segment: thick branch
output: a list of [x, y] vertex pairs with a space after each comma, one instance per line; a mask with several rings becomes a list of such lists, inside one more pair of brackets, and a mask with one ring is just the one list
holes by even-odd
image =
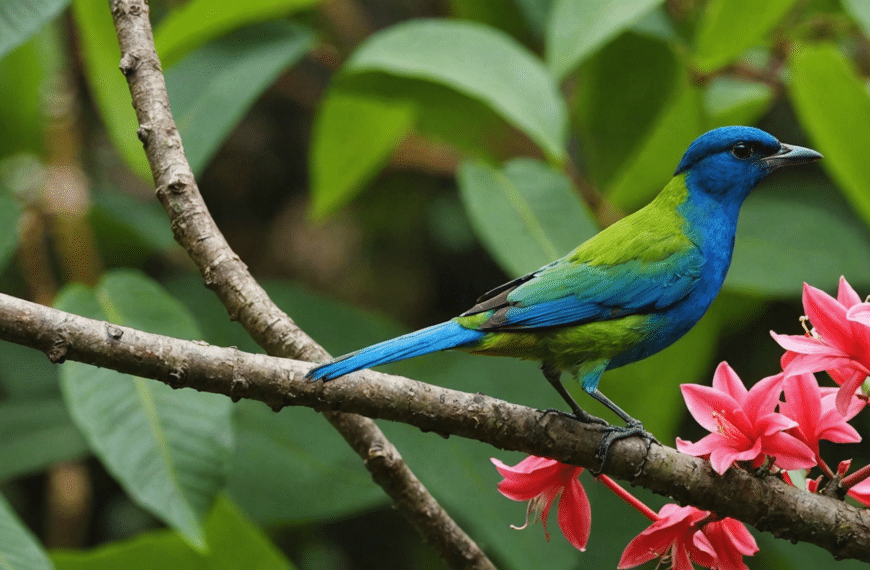
[[[157, 189], [157, 194], [169, 217], [176, 240], [184, 247], [199, 269], [207, 286], [215, 291], [233, 320], [238, 320], [257, 343], [272, 355], [296, 358], [309, 361], [327, 360], [329, 355], [276, 306], [248, 271], [247, 267], [231, 249], [208, 212], [184, 153], [181, 140], [173, 118], [159, 60], [155, 50], [146, 1], [142, 0], [111, 0], [111, 8], [121, 52], [120, 68], [127, 79], [139, 124], [137, 134], [143, 144]], [[398, 452], [371, 419], [327, 410], [324, 415], [363, 459], [373, 478], [394, 501], [395, 506], [452, 567], [485, 570], [495, 568], [482, 551], [446, 513], [406, 465]]]
[[[311, 365], [302, 362], [247, 353], [231, 348], [220, 348], [200, 342], [183, 341], [76, 316], [0, 294], [0, 338], [42, 350], [55, 362], [71, 359], [165, 382], [174, 387], [186, 387], [265, 402], [276, 410], [284, 406], [307, 406], [318, 410], [333, 409], [403, 422], [425, 430], [477, 439], [497, 447], [555, 458], [566, 463], [589, 467], [597, 466], [596, 452], [601, 428], [478, 394], [471, 394], [371, 371], [362, 371], [329, 383], [309, 382], [302, 378]], [[615, 442], [603, 472], [697, 507], [733, 517], [785, 539], [815, 543], [839, 558], [856, 558], [870, 563], [870, 515], [841, 501], [792, 487], [775, 477], [756, 477], [742, 469], [732, 468], [723, 476], [716, 475], [707, 462], [654, 443], [649, 450], [637, 438]]]

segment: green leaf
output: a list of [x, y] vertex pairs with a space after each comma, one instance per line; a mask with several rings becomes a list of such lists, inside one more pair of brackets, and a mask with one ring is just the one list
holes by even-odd
[[0, 108], [0, 125], [3, 125], [3, 135], [0, 139], [0, 158], [15, 153], [25, 152], [42, 155], [44, 147], [43, 133], [44, 127], [43, 107], [44, 92], [48, 86], [47, 82], [53, 75], [63, 55], [62, 49], [55, 26], [46, 26], [43, 30], [5, 56], [0, 61], [0, 101], [4, 101]]
[[563, 78], [585, 59], [660, 4], [663, 0], [601, 0], [593, 2], [579, 2], [575, 0], [557, 0], [551, 10], [548, 24], [546, 58], [548, 66], [558, 78]]
[[0, 494], [0, 548], [0, 568], [7, 570], [46, 570], [54, 568], [50, 561], [34, 536], [18, 519], [11, 507]]
[[282, 71], [298, 62], [307, 52], [314, 41], [314, 33], [307, 28], [279, 23], [270, 23], [247, 28], [205, 46], [170, 68], [165, 76], [176, 122], [184, 144], [186, 155], [195, 175], [201, 174], [211, 157], [260, 94], [273, 83]]
[[51, 554], [57, 570], [148, 570], [156, 568], [165, 568], [175, 570], [232, 570], [242, 568], [249, 570], [292, 570], [294, 567], [260, 530], [253, 525], [228, 499], [220, 497], [204, 525], [205, 534], [209, 547], [208, 553], [198, 552], [185, 543], [177, 534], [164, 530], [154, 531], [129, 540], [116, 542], [88, 551], [56, 551]]
[[597, 186], [606, 188], [623, 169], [630, 168], [636, 159], [635, 154], [668, 107], [677, 89], [685, 83], [685, 75], [671, 49], [665, 43], [627, 32], [608, 44], [581, 67], [575, 110], [584, 158]]
[[110, 11], [103, 3], [90, 0], [74, 0], [72, 6], [82, 49], [85, 75], [98, 109], [114, 146], [133, 172], [149, 183], [152, 179], [146, 156], [136, 135], [138, 122], [130, 101], [130, 93], [125, 79], [119, 69], [120, 53]]
[[800, 121], [812, 140], [814, 148], [826, 157], [820, 163], [838, 184], [866, 224], [870, 225], [870, 165], [865, 149], [870, 148], [870, 97], [862, 81], [844, 57], [833, 46], [825, 45], [812, 46], [806, 45], [793, 49], [791, 62], [792, 80], [789, 86], [789, 93]]
[[192, 0], [181, 5], [160, 22], [155, 31], [155, 42], [162, 64], [168, 67], [203, 45], [232, 31], [254, 23], [282, 18], [294, 13], [317, 5], [320, 0], [249, 0], [242, 2], [235, 0]]
[[[71, 414], [95, 453], [135, 501], [181, 533], [192, 546], [203, 550], [205, 541], [201, 522], [223, 484], [233, 445], [230, 401], [222, 396], [185, 389], [173, 390], [164, 384], [70, 361], [61, 368], [61, 386]], [[70, 312], [160, 334], [188, 339], [200, 336], [194, 321], [182, 304], [169, 296], [154, 282], [135, 271], [115, 271], [107, 274], [93, 291], [79, 285], [68, 286], [58, 297], [56, 307]]]
[[378, 99], [337, 92], [329, 94], [322, 103], [315, 120], [310, 157], [310, 169], [312, 180], [312, 197], [311, 212], [314, 217], [322, 218], [346, 204], [362, 190], [364, 186], [387, 161], [397, 145], [411, 129], [414, 113], [411, 107]]
[[726, 76], [720, 76], [712, 79], [706, 86], [704, 93], [704, 110], [709, 119], [708, 129], [731, 125], [750, 125], [755, 123], [770, 107], [774, 99], [773, 89], [769, 84]]
[[695, 65], [703, 72], [710, 72], [734, 61], [744, 50], [762, 42], [767, 34], [778, 24], [797, 0], [772, 0], [764, 2], [758, 2], [751, 0], [711, 0], [707, 5], [704, 15], [699, 25], [695, 49]]
[[292, 408], [276, 413], [260, 402], [242, 401], [237, 407], [236, 424], [237, 444], [227, 485], [227, 491], [247, 514], [258, 521], [271, 524], [304, 523], [314, 520], [327, 520], [344, 517], [386, 504], [387, 499], [380, 488], [372, 483], [371, 476], [338, 433], [318, 414], [310, 410]]
[[94, 230], [101, 253], [111, 265], [140, 265], [156, 252], [169, 252], [177, 247], [169, 221], [160, 205], [153, 198], [145, 200], [125, 194], [119, 189], [108, 190], [96, 189], [91, 195], [93, 204], [89, 214], [89, 219]]
[[0, 392], [11, 398], [32, 398], [55, 397], [59, 396], [58, 381], [58, 367], [49, 361], [42, 352], [28, 347], [2, 341], [0, 345]]
[[20, 214], [20, 206], [10, 190], [0, 181], [0, 227], [4, 228], [4, 231], [0, 232], [0, 271], [2, 271], [12, 260], [18, 244], [18, 231], [16, 231]]
[[682, 155], [694, 139], [705, 130], [705, 117], [703, 113], [700, 89], [686, 85], [676, 95], [656, 124], [635, 152], [632, 160], [626, 163], [625, 168], [606, 191], [606, 196], [618, 207], [626, 211], [633, 211], [649, 202], [665, 185], [672, 177]]
[[539, 37], [544, 37], [547, 23], [552, 6], [555, 0], [513, 0], [521, 11], [522, 11], [529, 26], [535, 33]]
[[48, 22], [53, 19], [69, 4], [70, 0], [3, 0], [0, 4], [0, 59], [23, 43]]
[[866, 0], [842, 0], [842, 5], [844, 10], [851, 15], [853, 19], [857, 22], [866, 36], [870, 36], [870, 3], [867, 3]]
[[516, 2], [506, 2], [494, 3], [489, 0], [450, 0], [449, 3], [451, 15], [455, 18], [460, 20], [477, 22], [491, 27], [499, 29], [516, 38], [522, 40], [530, 35], [529, 30], [522, 11]]
[[87, 444], [79, 431], [72, 422], [63, 402], [59, 397], [36, 399], [10, 399], [0, 402], [0, 482], [22, 475], [38, 472], [57, 462], [79, 458], [87, 455], [89, 451]]
[[870, 233], [827, 181], [804, 177], [784, 180], [780, 178], [764, 184], [747, 199], [741, 210], [733, 260], [724, 286], [731, 290], [771, 297], [793, 298], [799, 296], [803, 281], [820, 287], [826, 284], [835, 285], [840, 275], [845, 275], [854, 287], [870, 288], [870, 267], [865, 261], [870, 258]]
[[517, 159], [507, 163], [502, 171], [494, 168], [480, 161], [466, 161], [459, 168], [458, 181], [464, 205], [474, 228], [483, 243], [507, 273], [513, 276], [525, 274], [559, 258], [596, 233], [596, 223], [575, 193], [570, 182], [563, 174], [540, 162], [530, 159]]
[[369, 72], [381, 72], [396, 76], [433, 82], [447, 87], [484, 103], [541, 147], [551, 160], [562, 162], [565, 158], [565, 143], [567, 135], [567, 115], [564, 101], [553, 78], [540, 61], [512, 38], [497, 30], [469, 22], [436, 20], [416, 20], [394, 26], [371, 37], [351, 56], [342, 72], [344, 76]]

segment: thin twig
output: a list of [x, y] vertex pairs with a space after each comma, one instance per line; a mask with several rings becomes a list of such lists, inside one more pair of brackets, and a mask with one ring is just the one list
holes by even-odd
[[[208, 212], [184, 153], [181, 140], [173, 118], [159, 60], [155, 50], [147, 3], [143, 0], [109, 0], [121, 52], [120, 68], [127, 79], [139, 124], [137, 134], [143, 144], [157, 189], [157, 194], [169, 217], [176, 240], [184, 247], [199, 269], [207, 287], [215, 291], [233, 320], [238, 320], [259, 345], [272, 355], [315, 361], [327, 360], [329, 355], [276, 306], [248, 271], [245, 265], [229, 246]], [[489, 569], [495, 568], [482, 551], [446, 513], [406, 465], [398, 451], [370, 419], [326, 410], [324, 415], [363, 459], [373, 478], [394, 501], [395, 506], [439, 553], [452, 568]]]
[[[576, 421], [482, 395], [457, 391], [369, 370], [357, 372], [328, 383], [305, 381], [304, 374], [312, 367], [308, 363], [166, 337], [81, 317], [0, 294], [0, 339], [43, 350], [52, 361], [74, 360], [164, 382], [174, 387], [188, 387], [238, 398], [256, 399], [276, 409], [286, 406], [306, 406], [318, 410], [333, 409], [407, 423], [423, 430], [475, 439], [503, 449], [515, 450], [583, 467], [598, 467], [597, 452], [602, 426], [581, 424]], [[657, 444], [647, 445], [635, 437], [614, 443], [604, 473], [724, 517], [732, 517], [788, 540], [814, 543], [840, 558], [854, 558], [870, 563], [870, 518], [864, 509], [855, 508], [843, 501], [802, 490], [772, 476], [760, 477], [735, 466], [719, 477], [708, 462]]]

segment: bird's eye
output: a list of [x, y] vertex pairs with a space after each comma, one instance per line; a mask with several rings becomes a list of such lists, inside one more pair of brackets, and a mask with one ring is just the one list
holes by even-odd
[[754, 154], [755, 150], [755, 145], [743, 142], [738, 142], [733, 146], [732, 150], [732, 154], [737, 158], [742, 160], [750, 157]]

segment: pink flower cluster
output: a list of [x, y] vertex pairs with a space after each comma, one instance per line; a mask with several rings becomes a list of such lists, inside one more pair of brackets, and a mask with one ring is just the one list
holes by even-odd
[[[708, 568], [746, 570], [742, 557], [759, 551], [755, 541], [743, 524], [732, 518], [720, 519], [708, 511], [668, 504], [655, 513], [605, 475], [599, 475], [598, 479], [632, 506], [654, 522], [627, 545], [619, 564], [620, 569], [632, 568], [655, 558], [669, 558], [675, 570], [692, 570], [692, 561]], [[526, 524], [515, 529], [525, 528], [529, 523], [529, 515], [535, 513], [532, 521], [541, 520], [547, 540], [546, 522], [552, 505], [557, 502], [559, 526], [567, 540], [581, 551], [585, 551], [591, 528], [591, 510], [585, 491], [578, 478], [583, 468], [567, 465], [551, 459], [530, 456], [511, 468], [495, 458], [490, 459], [504, 478], [499, 484], [499, 491], [507, 497], [517, 501], [528, 501]]]
[[[695, 443], [677, 439], [677, 448], [682, 452], [709, 459], [714, 470], [722, 475], [734, 465], [750, 468], [767, 467], [791, 484], [790, 470], [819, 468], [824, 475], [804, 483], [811, 493], [820, 489], [823, 476], [834, 481], [856, 500], [870, 506], [870, 465], [846, 476], [852, 461], [841, 461], [835, 473], [820, 456], [820, 440], [838, 443], [858, 442], [862, 438], [848, 422], [867, 405], [870, 382], [870, 303], [862, 301], [845, 279], [841, 277], [837, 299], [805, 283], [803, 293], [804, 313], [812, 328], [805, 327], [806, 335], [795, 336], [770, 334], [787, 351], [781, 359], [782, 372], [759, 381], [748, 390], [728, 363], [718, 365], [711, 387], [686, 383], [680, 387], [690, 414], [711, 433]], [[618, 568], [631, 568], [660, 557], [677, 570], [691, 570], [693, 562], [709, 569], [747, 569], [742, 557], [757, 552], [757, 544], [741, 522], [692, 507], [667, 504], [657, 514], [602, 474], [597, 479], [654, 522], [627, 545]], [[492, 458], [503, 479], [498, 490], [510, 499], [529, 502], [526, 525], [531, 513], [545, 525], [552, 504], [558, 502], [558, 521], [563, 534], [577, 549], [585, 550], [591, 527], [591, 511], [586, 494], [578, 478], [583, 469], [532, 455], [512, 468]], [[825, 370], [840, 387], [820, 388], [814, 373]]]

